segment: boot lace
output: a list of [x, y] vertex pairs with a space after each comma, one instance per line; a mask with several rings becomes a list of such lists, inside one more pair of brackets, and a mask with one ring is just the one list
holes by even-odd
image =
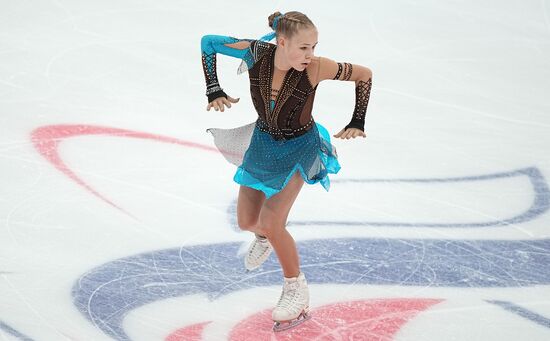
[[283, 309], [289, 311], [296, 313], [301, 307], [296, 306], [296, 303], [302, 301], [302, 293], [298, 290], [299, 286], [298, 280], [297, 282], [292, 282], [284, 285], [281, 295], [277, 304], [277, 308]]

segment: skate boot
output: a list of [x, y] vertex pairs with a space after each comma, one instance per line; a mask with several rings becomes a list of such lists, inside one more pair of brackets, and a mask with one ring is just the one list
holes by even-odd
[[271, 253], [273, 249], [267, 238], [256, 235], [256, 237], [250, 246], [245, 256], [244, 262], [246, 270], [251, 271], [257, 268], [264, 263]]
[[306, 280], [304, 274], [300, 273], [298, 277], [284, 279], [283, 291], [279, 300], [272, 312], [272, 318], [274, 322], [273, 331], [278, 332], [292, 328], [304, 322], [310, 318], [309, 311], [309, 293]]

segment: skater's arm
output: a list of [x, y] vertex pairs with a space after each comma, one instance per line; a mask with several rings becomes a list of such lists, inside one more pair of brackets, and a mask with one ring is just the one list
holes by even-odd
[[348, 139], [360, 136], [367, 136], [364, 132], [365, 118], [371, 90], [372, 86], [372, 72], [369, 68], [356, 64], [336, 62], [328, 58], [319, 57], [319, 67], [318, 76], [319, 82], [326, 80], [355, 81], [355, 108], [351, 120], [346, 127], [334, 136]]
[[211, 102], [217, 98], [222, 97], [227, 98], [227, 95], [220, 86], [218, 81], [216, 69], [216, 55], [219, 53], [241, 59], [245, 58], [248, 52], [248, 49], [252, 40], [248, 39], [238, 39], [233, 37], [217, 35], [204, 35], [201, 39], [201, 44], [202, 64], [207, 88], [206, 95], [208, 98], [208, 102]]

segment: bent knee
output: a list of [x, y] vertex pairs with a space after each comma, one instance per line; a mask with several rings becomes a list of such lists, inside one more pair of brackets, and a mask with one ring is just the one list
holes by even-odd
[[270, 240], [276, 239], [277, 235], [284, 231], [286, 227], [284, 227], [286, 226], [281, 224], [279, 225], [260, 225], [255, 231], [257, 234], [265, 237]]
[[247, 217], [248, 218], [241, 217], [237, 217], [237, 223], [240, 229], [244, 231], [250, 231], [256, 229], [257, 223], [258, 225], [258, 219], [255, 219]]
[[285, 221], [281, 219], [281, 217], [271, 214], [266, 214], [264, 213], [260, 215], [258, 223], [257, 233], [261, 235], [266, 236], [268, 239], [273, 236], [285, 229], [286, 225]]

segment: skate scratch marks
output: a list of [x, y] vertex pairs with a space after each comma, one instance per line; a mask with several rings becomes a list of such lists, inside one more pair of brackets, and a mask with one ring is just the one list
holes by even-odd
[[275, 340], [279, 341], [288, 340], [302, 341], [307, 340], [357, 340], [390, 341], [395, 333], [407, 322], [412, 319], [419, 313], [442, 301], [438, 299], [377, 299], [372, 300], [341, 302], [316, 308], [312, 312], [312, 319], [301, 324], [287, 331], [274, 334], [270, 330], [273, 323], [271, 319], [271, 309], [265, 310], [246, 319], [238, 324], [232, 331], [229, 340]]
[[[299, 241], [302, 260], [310, 284], [388, 285], [470, 288], [526, 287], [550, 284], [550, 253], [541, 250], [550, 250], [550, 239], [534, 240], [435, 240], [347, 239], [326, 239]], [[117, 340], [130, 340], [123, 328], [123, 319], [135, 309], [148, 304], [176, 297], [192, 295], [204, 295], [214, 301], [228, 294], [257, 287], [280, 285], [281, 275], [280, 266], [274, 256], [269, 258], [259, 271], [251, 275], [243, 275], [242, 259], [235, 257], [241, 243], [222, 243], [220, 244], [190, 246], [134, 255], [101, 265], [84, 274], [75, 284], [72, 291], [73, 301], [79, 311], [103, 332]], [[183, 305], [181, 309], [194, 309]]]

